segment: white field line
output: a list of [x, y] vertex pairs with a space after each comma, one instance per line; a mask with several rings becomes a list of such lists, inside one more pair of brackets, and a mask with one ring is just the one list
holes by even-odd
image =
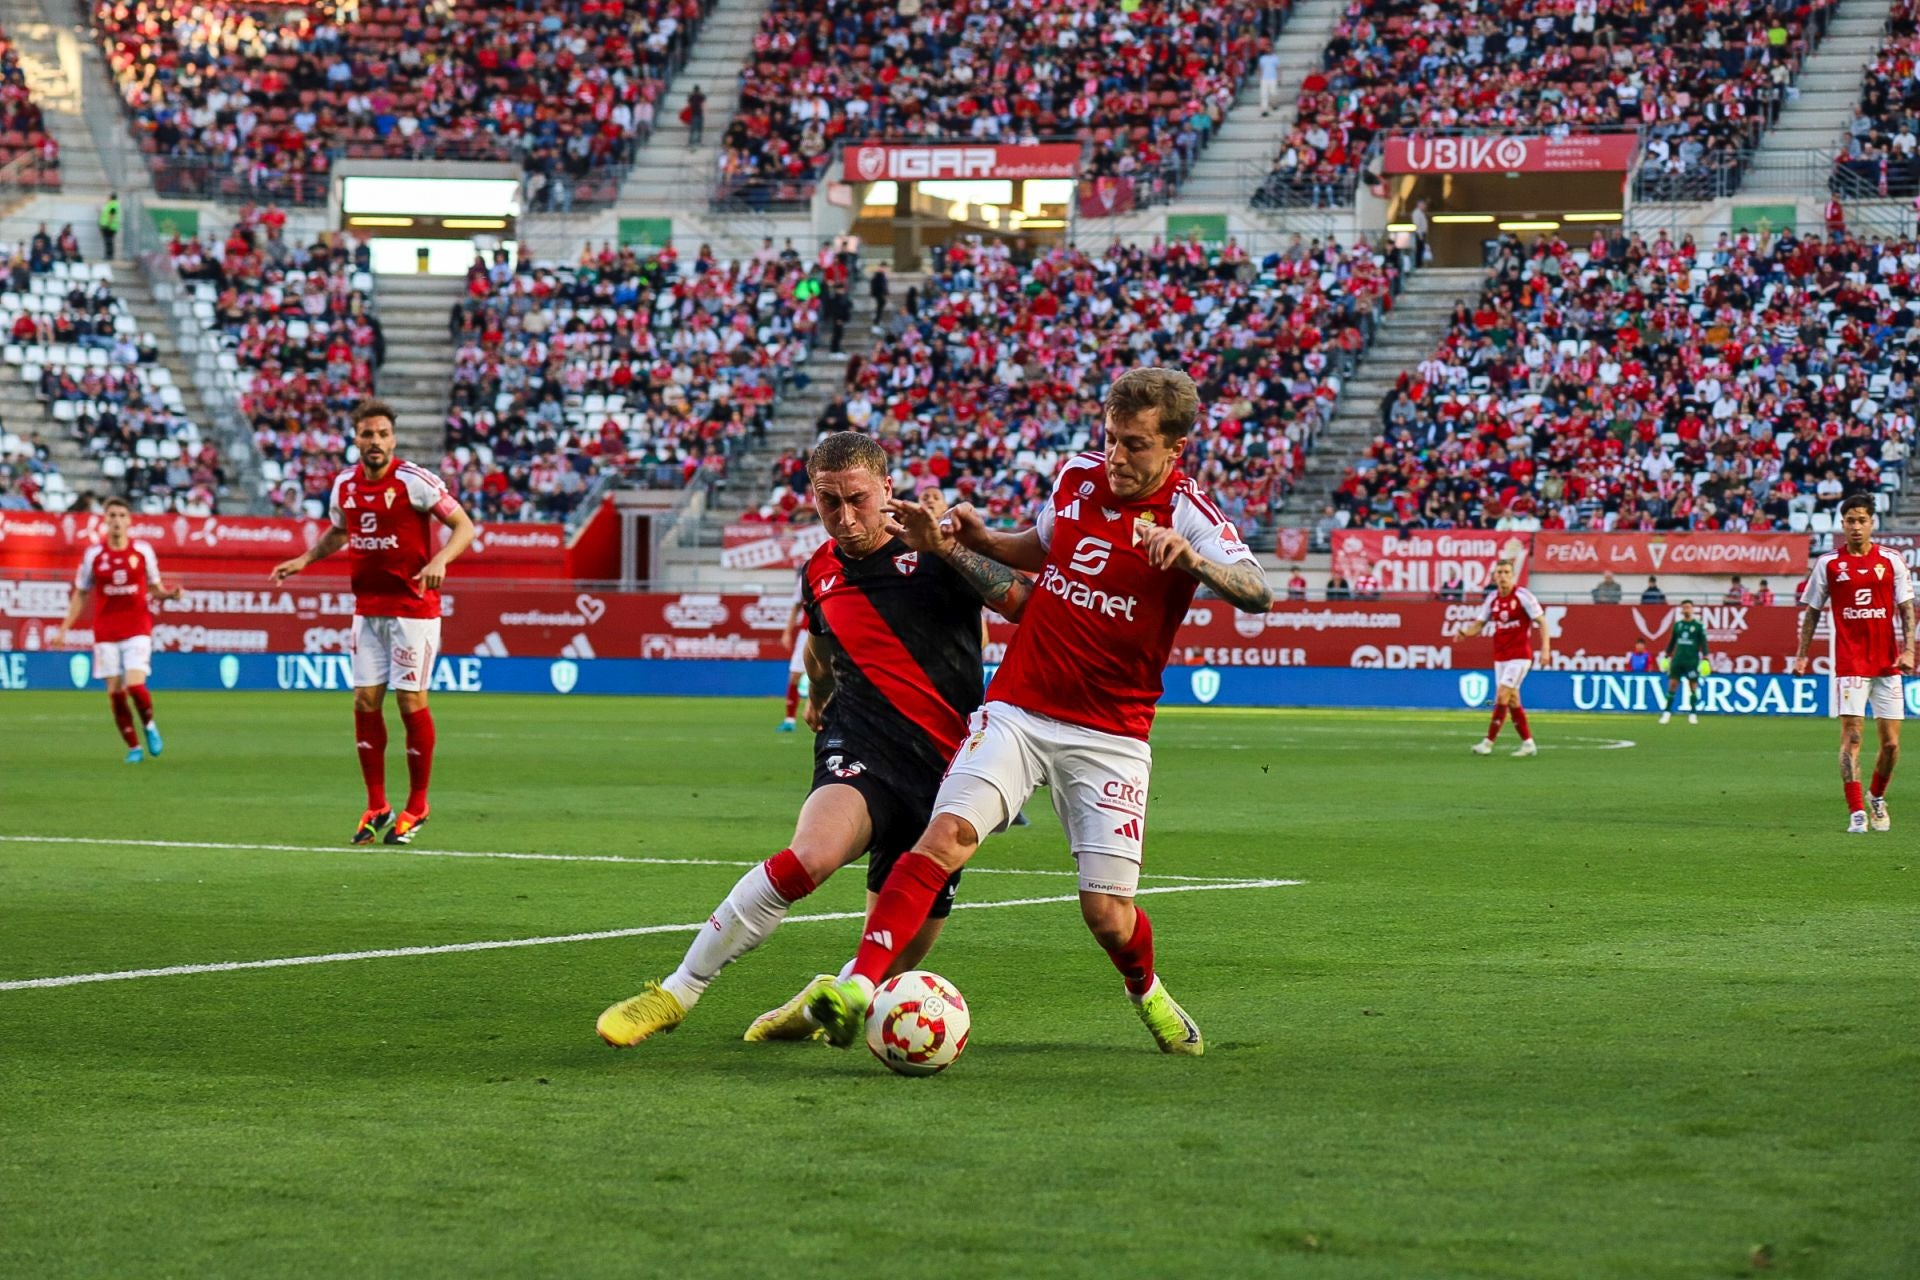
[[[255, 960], [179, 965], [144, 969], [92, 973], [0, 982], [0, 991], [59, 987], [137, 979], [304, 966], [351, 961], [486, 951], [627, 938], [657, 934], [695, 932], [706, 926], [705, 922], [655, 925], [632, 928], [539, 937], [360, 951]], [[1264, 879], [1233, 882], [1139, 888], [1139, 895], [1287, 887], [1305, 883], [1289, 879]], [[1078, 902], [1077, 894], [985, 902], [956, 902], [954, 908], [979, 910]], [[786, 924], [865, 919], [865, 913], [840, 911], [788, 917]]]
[[[491, 851], [459, 851], [384, 845], [328, 847], [264, 844], [17, 835], [0, 835], [0, 843], [55, 845], [72, 844], [129, 847], [334, 854], [361, 858], [378, 854], [440, 858], [678, 866], [708, 866], [747, 868], [760, 865], [760, 861], [614, 855], [578, 855]], [[968, 874], [1056, 877], [1076, 877], [1077, 870], [1029, 870], [1013, 868], [968, 866]], [[1189, 876], [1143, 872], [1142, 880], [1163, 880], [1201, 884], [1244, 884], [1244, 878]]]

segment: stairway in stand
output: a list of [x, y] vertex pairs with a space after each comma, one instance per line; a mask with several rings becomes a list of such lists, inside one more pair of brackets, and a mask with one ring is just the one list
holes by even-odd
[[377, 314], [385, 340], [386, 359], [375, 376], [376, 394], [395, 408], [398, 455], [436, 472], [445, 450], [445, 428], [454, 352], [448, 324], [452, 307], [463, 295], [465, 281], [460, 277], [383, 275], [376, 278]]

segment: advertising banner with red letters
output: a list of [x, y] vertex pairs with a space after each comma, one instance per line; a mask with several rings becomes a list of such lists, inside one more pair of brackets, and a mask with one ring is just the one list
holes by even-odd
[[844, 180], [851, 182], [997, 179], [1001, 180], [1074, 178], [1079, 172], [1081, 148], [1077, 143], [1024, 145], [903, 145], [853, 144], [845, 149]]
[[1808, 571], [1810, 540], [1805, 533], [1730, 533], [1700, 532], [1668, 534], [1539, 532], [1533, 535], [1533, 568], [1536, 573], [1599, 573], [1607, 571], [1622, 575], [1739, 575], [1750, 578], [1768, 578], [1778, 592], [1795, 584]]
[[1558, 138], [1535, 136], [1486, 136], [1391, 137], [1385, 140], [1381, 172], [1387, 174], [1428, 174], [1539, 172], [1625, 172], [1632, 168], [1637, 145], [1634, 133], [1611, 133]]
[[747, 570], [782, 565], [798, 567], [828, 538], [824, 528], [818, 524], [798, 525], [782, 525], [747, 522], [727, 525], [723, 531], [722, 568]]
[[1376, 578], [1384, 594], [1434, 595], [1450, 582], [1458, 582], [1469, 595], [1483, 592], [1490, 586], [1493, 564], [1500, 559], [1513, 559], [1524, 583], [1529, 569], [1530, 534], [1512, 532], [1463, 530], [1443, 531], [1413, 530], [1404, 536], [1391, 530], [1336, 530], [1331, 537], [1332, 569], [1351, 584], [1364, 577]]
[[[301, 553], [325, 532], [328, 522], [316, 520], [166, 514], [134, 516], [131, 537], [149, 542], [164, 571], [252, 574]], [[99, 514], [0, 512], [0, 569], [73, 570], [87, 547], [105, 537], [104, 517]], [[567, 534], [561, 523], [478, 524], [476, 540], [458, 566], [463, 577], [565, 577]], [[319, 563], [307, 572], [322, 576], [345, 576], [350, 565], [343, 553]]]
[[[504, 589], [480, 584], [445, 591], [442, 650], [447, 656], [787, 660], [791, 650], [780, 641], [792, 605], [786, 595], [624, 593], [547, 588]], [[1478, 600], [1449, 603], [1426, 601], [1283, 602], [1265, 615], [1246, 615], [1215, 599], [1195, 603], [1177, 634], [1171, 656], [1173, 665], [1422, 669], [1476, 668], [1491, 665], [1491, 641], [1460, 634], [1477, 613]], [[337, 584], [294, 580], [281, 586], [217, 590], [189, 588], [181, 600], [157, 605], [155, 643], [161, 652], [344, 653], [349, 649], [352, 597]], [[1664, 649], [1676, 607], [1547, 605], [1546, 619], [1554, 634], [1553, 669], [1582, 671], [1625, 671], [1636, 640], [1654, 654]], [[1795, 608], [1708, 604], [1701, 609], [1715, 663], [1735, 672], [1783, 672], [1795, 645]], [[0, 577], [0, 650], [38, 650], [65, 612], [69, 589], [63, 580]], [[985, 657], [999, 663], [1015, 628], [996, 621]], [[85, 617], [70, 643], [91, 644]]]

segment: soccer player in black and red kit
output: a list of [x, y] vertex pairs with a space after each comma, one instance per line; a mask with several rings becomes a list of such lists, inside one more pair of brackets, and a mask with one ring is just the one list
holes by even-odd
[[[843, 866], [870, 852], [869, 900], [925, 826], [948, 761], [966, 738], [968, 716], [982, 703], [981, 609], [984, 602], [1007, 618], [1019, 615], [1030, 588], [1023, 576], [960, 547], [936, 554], [915, 547], [937, 544], [938, 499], [904, 526], [889, 517], [888, 457], [863, 433], [841, 432], [824, 437], [808, 460], [815, 504], [830, 538], [805, 566], [801, 596], [809, 630], [807, 722], [817, 732], [813, 782], [789, 846], [746, 873], [701, 929], [673, 974], [603, 1012], [596, 1027], [601, 1039], [622, 1048], [678, 1026], [722, 968], [768, 938], [792, 906]], [[755, 1021], [748, 1040], [807, 1038], [816, 1033], [803, 1008], [816, 986], [834, 980], [823, 974], [785, 1005]], [[930, 918], [901, 951], [895, 972], [911, 968], [929, 951], [952, 903], [958, 873], [950, 877]]]

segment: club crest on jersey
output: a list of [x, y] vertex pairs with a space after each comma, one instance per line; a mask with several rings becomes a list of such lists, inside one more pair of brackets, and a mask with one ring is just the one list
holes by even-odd
[[390, 488], [384, 491], [385, 504], [390, 510], [395, 497], [395, 492]]
[[917, 567], [918, 559], [918, 552], [914, 551], [894, 556], [892, 560], [897, 572], [903, 575], [911, 575]]
[[842, 763], [845, 757], [836, 754], [828, 757], [826, 763], [828, 768], [836, 777], [845, 778], [852, 778], [864, 772], [865, 767], [864, 763], [856, 760], [850, 760]]
[[[1884, 577], [1885, 572], [1885, 568], [1884, 564], [1876, 563], [1873, 570], [1875, 579], [1878, 580]], [[137, 567], [138, 562], [136, 557], [133, 563]]]

